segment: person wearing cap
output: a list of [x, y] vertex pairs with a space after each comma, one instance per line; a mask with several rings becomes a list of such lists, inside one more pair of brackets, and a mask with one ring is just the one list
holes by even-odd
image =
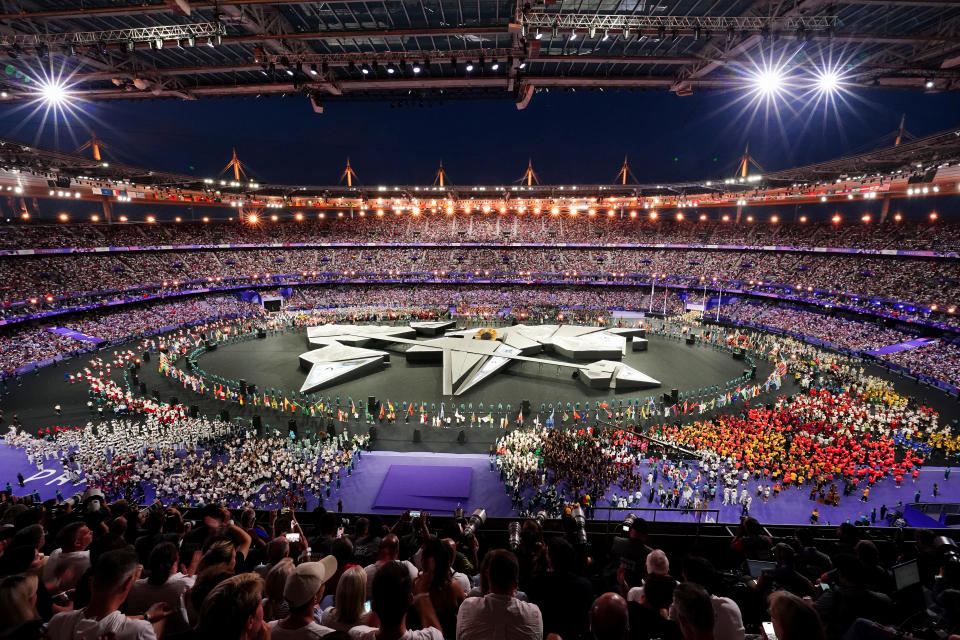
[[315, 608], [323, 598], [324, 584], [336, 573], [338, 564], [336, 558], [330, 555], [317, 562], [307, 562], [299, 565], [287, 579], [283, 595], [289, 606], [290, 612], [286, 618], [269, 623], [271, 640], [314, 640], [335, 631], [331, 628], [318, 624], [315, 619]]

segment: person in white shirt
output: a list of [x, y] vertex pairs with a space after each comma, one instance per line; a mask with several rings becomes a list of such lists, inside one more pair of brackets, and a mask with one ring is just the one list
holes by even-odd
[[486, 578], [491, 592], [481, 597], [467, 598], [459, 608], [455, 640], [541, 640], [543, 633], [542, 614], [536, 605], [518, 600], [514, 595], [518, 587], [519, 565], [513, 553], [502, 549], [492, 551], [486, 570]]
[[149, 608], [141, 620], [124, 615], [119, 609], [126, 599], [138, 575], [138, 559], [135, 553], [124, 550], [116, 550], [102, 554], [92, 572], [91, 597], [87, 606], [80, 610], [58, 613], [51, 618], [47, 633], [49, 640], [95, 640], [108, 635], [118, 640], [155, 640], [157, 636], [153, 624], [160, 624], [172, 611], [166, 603], [156, 603]]
[[137, 580], [132, 587], [127, 600], [127, 612], [132, 615], [144, 614], [153, 603], [162, 602], [167, 603], [174, 613], [167, 618], [164, 631], [168, 634], [185, 631], [188, 626], [184, 613], [183, 597], [194, 584], [195, 578], [186, 576], [178, 571], [179, 555], [176, 545], [170, 542], [163, 542], [155, 547], [150, 554], [148, 565], [150, 577]]
[[44, 567], [43, 582], [48, 583], [56, 581], [60, 590], [67, 590], [75, 587], [80, 578], [90, 568], [90, 553], [87, 548], [92, 541], [93, 537], [92, 531], [81, 522], [74, 522], [66, 525], [62, 528], [57, 537], [60, 547], [52, 552]]
[[[372, 609], [380, 624], [379, 628], [362, 625], [351, 628], [349, 632], [351, 640], [443, 640], [440, 624], [432, 605], [429, 591], [414, 592], [414, 583], [411, 579], [407, 567], [398, 562], [388, 562], [381, 565], [377, 570], [372, 587]], [[422, 628], [418, 630], [406, 629], [406, 615], [411, 606], [416, 608]], [[430, 586], [423, 582], [424, 587]]]
[[337, 571], [337, 559], [330, 555], [317, 562], [307, 562], [299, 565], [287, 579], [283, 595], [290, 608], [290, 613], [286, 618], [269, 623], [271, 640], [314, 640], [335, 631], [316, 622], [314, 613], [317, 606], [323, 597], [324, 585]]
[[[367, 599], [371, 599], [372, 595], [372, 585], [377, 571], [380, 567], [389, 562], [398, 561], [399, 553], [399, 540], [397, 536], [391, 533], [383, 537], [380, 543], [378, 557], [377, 561], [373, 564], [366, 566], [364, 570], [367, 576]], [[405, 560], [400, 562], [408, 571], [411, 580], [415, 580], [419, 573], [415, 565]]]

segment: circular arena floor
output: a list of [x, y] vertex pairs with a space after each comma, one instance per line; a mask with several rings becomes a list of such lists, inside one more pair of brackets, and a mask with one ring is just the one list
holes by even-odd
[[[521, 400], [528, 399], [535, 411], [543, 404], [595, 401], [613, 397], [625, 400], [661, 394], [676, 388], [681, 392], [718, 385], [742, 375], [745, 363], [710, 347], [693, 346], [658, 336], [649, 336], [649, 350], [642, 352], [629, 352], [621, 361], [660, 381], [661, 387], [612, 394], [607, 390], [592, 389], [572, 378], [569, 370], [529, 363], [516, 362], [459, 396], [443, 396], [441, 384], [442, 368], [440, 364], [410, 363], [402, 353], [391, 353], [390, 363], [381, 371], [320, 390], [318, 394], [332, 398], [339, 396], [344, 404], [350, 396], [359, 403], [371, 395], [383, 401], [439, 404], [443, 401], [448, 406], [482, 402], [485, 406], [502, 404], [518, 408]], [[309, 350], [305, 330], [292, 330], [260, 339], [224, 345], [199, 357], [198, 366], [208, 373], [256, 384], [259, 389], [272, 388], [294, 391], [300, 390], [307, 373], [298, 367], [298, 355]], [[768, 362], [758, 362], [757, 378], [762, 381], [772, 368]], [[538, 358], [569, 362], [551, 354], [537, 354]]]

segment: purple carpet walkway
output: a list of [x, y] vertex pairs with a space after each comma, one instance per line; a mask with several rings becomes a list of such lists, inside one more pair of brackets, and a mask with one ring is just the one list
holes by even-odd
[[[337, 499], [343, 500], [344, 511], [356, 513], [398, 514], [403, 507], [450, 513], [459, 503], [468, 514], [477, 508], [485, 508], [490, 517], [509, 517], [515, 515], [498, 474], [490, 471], [489, 457], [485, 454], [408, 453], [375, 451], [363, 454], [351, 477], [344, 475], [341, 488], [332, 490], [330, 498], [323, 500], [326, 508], [336, 508]], [[838, 524], [846, 520], [853, 520], [884, 504], [893, 510], [898, 500], [906, 504], [913, 503], [917, 489], [921, 492], [921, 502], [960, 502], [960, 476], [952, 472], [950, 480], [945, 481], [943, 467], [923, 468], [916, 485], [908, 479], [899, 490], [890, 478], [873, 485], [870, 502], [860, 503], [858, 494], [841, 498], [839, 507], [817, 505], [808, 499], [809, 489], [790, 489], [766, 502], [756, 498], [755, 485], [752, 481], [746, 486], [754, 498], [750, 514], [761, 522], [775, 524], [806, 524], [815, 505], [820, 509], [820, 524]], [[0, 489], [9, 481], [17, 494], [27, 494], [37, 489], [42, 499], [54, 498], [58, 486], [66, 498], [84, 487], [61, 483], [59, 465], [51, 461], [42, 473], [28, 463], [25, 453], [0, 443]], [[695, 516], [661, 512], [656, 514], [635, 509], [596, 512], [596, 518], [620, 520], [628, 513], [635, 513], [651, 520], [693, 521]], [[740, 506], [722, 507], [719, 499], [709, 506], [720, 509], [720, 522], [739, 522]], [[377, 502], [382, 490], [390, 493], [388, 507], [378, 507]], [[19, 489], [16, 478], [18, 471], [27, 479], [25, 489]], [[939, 484], [939, 496], [934, 498], [931, 491], [934, 483]], [[307, 506], [312, 509], [318, 501], [311, 496]], [[649, 507], [645, 498], [640, 506]], [[646, 477], [645, 465], [640, 472]], [[599, 507], [610, 506], [605, 501]]]

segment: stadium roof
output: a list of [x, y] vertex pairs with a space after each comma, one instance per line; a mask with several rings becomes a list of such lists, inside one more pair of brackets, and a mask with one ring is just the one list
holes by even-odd
[[569, 0], [541, 3], [506, 3], [493, 0], [329, 0], [322, 2], [303, 0], [20, 0], [3, 5], [20, 9], [0, 15], [0, 58], [6, 71], [0, 78], [7, 100], [21, 100], [45, 75], [69, 75], [74, 94], [90, 100], [169, 98], [192, 100], [205, 97], [303, 93], [319, 113], [325, 101], [360, 99], [407, 101], [459, 98], [512, 97], [522, 109], [537, 89], [662, 89], [679, 94], [744, 85], [745, 75], [769, 62], [807, 78], [826, 69], [841, 73], [851, 86], [943, 91], [960, 89], [960, 2], [941, 0], [799, 0], [792, 2], [749, 0], [698, 2], [690, 0]]

